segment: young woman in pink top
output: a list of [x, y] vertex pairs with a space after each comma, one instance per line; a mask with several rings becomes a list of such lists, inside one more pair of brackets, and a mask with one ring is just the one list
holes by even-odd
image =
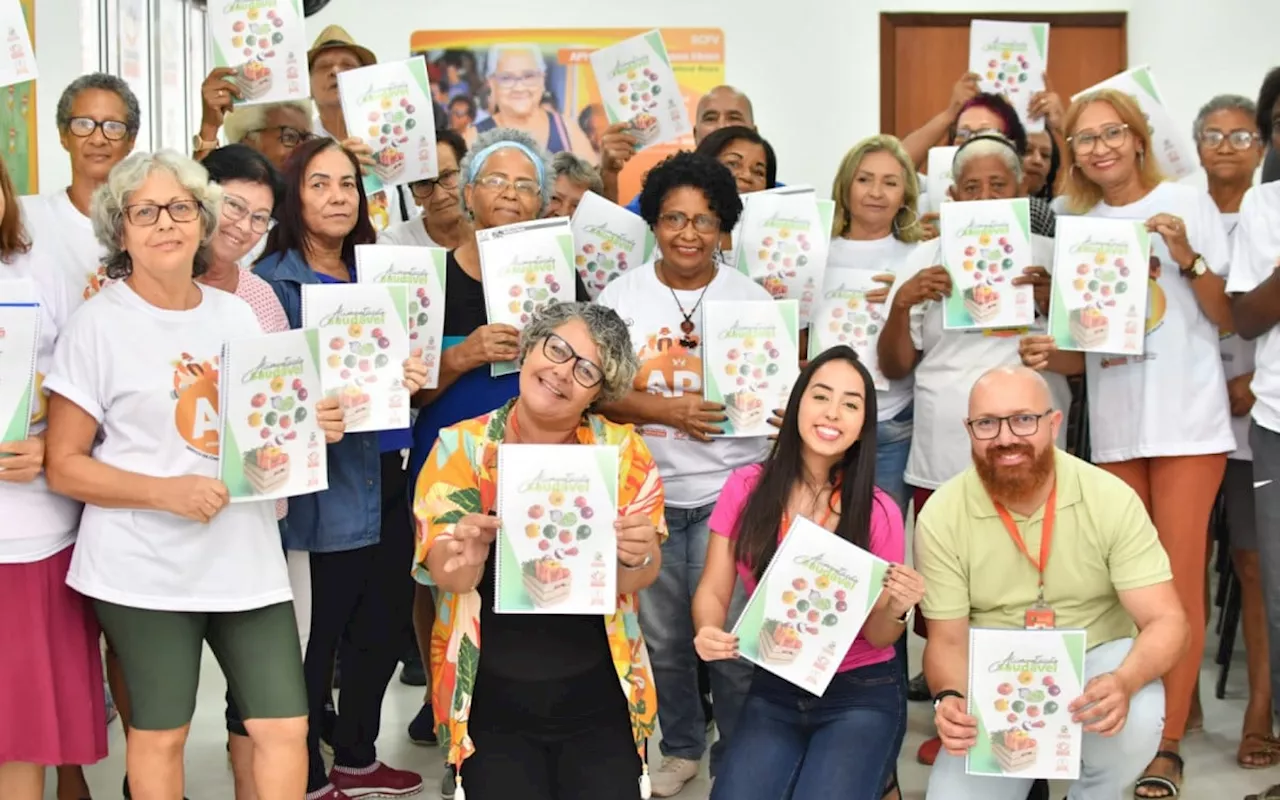
[[877, 800], [884, 795], [906, 728], [905, 682], [893, 646], [905, 630], [910, 611], [924, 595], [923, 577], [905, 565], [903, 519], [895, 501], [875, 486], [876, 398], [871, 376], [850, 347], [836, 347], [808, 362], [791, 394], [775, 446], [763, 464], [740, 468], [729, 477], [710, 519], [711, 541], [693, 606], [697, 653], [706, 661], [739, 657], [737, 637], [723, 630], [735, 579], [753, 591], [795, 515], [803, 516], [891, 563], [882, 595], [821, 698], [763, 670], [757, 670], [737, 730], [710, 800], [789, 800], [826, 796], [852, 800]]

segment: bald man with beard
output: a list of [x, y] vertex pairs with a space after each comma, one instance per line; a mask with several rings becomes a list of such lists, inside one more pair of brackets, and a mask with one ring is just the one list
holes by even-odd
[[915, 563], [929, 587], [921, 607], [929, 631], [923, 662], [929, 685], [935, 693], [935, 721], [944, 747], [931, 772], [927, 795], [932, 800], [1024, 800], [1033, 780], [965, 775], [965, 754], [977, 743], [978, 725], [967, 706], [969, 628], [973, 627], [1019, 629], [1047, 622], [1054, 628], [1087, 630], [1084, 694], [1061, 698], [1074, 720], [1084, 725], [1080, 778], [1071, 785], [1068, 800], [1119, 798], [1157, 751], [1163, 726], [1164, 692], [1161, 680], [1187, 649], [1187, 621], [1173, 588], [1169, 560], [1139, 497], [1122, 480], [1055, 447], [1054, 440], [1063, 419], [1041, 374], [1018, 365], [989, 370], [972, 387], [966, 421], [974, 466], [941, 486], [920, 514], [915, 531]]

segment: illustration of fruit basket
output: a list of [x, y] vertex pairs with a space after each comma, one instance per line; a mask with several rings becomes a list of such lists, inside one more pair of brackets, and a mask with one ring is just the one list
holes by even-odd
[[964, 290], [964, 304], [965, 308], [976, 323], [982, 324], [991, 321], [1000, 313], [1001, 301], [1000, 294], [992, 287], [986, 284], [980, 284]]
[[389, 183], [403, 173], [406, 162], [406, 158], [403, 152], [394, 144], [390, 144], [376, 154], [376, 163], [374, 167], [375, 174], [383, 181]]
[[266, 94], [271, 90], [273, 83], [273, 71], [262, 61], [256, 58], [243, 65], [237, 70], [236, 83], [240, 88], [244, 98], [250, 100], [258, 99]]
[[560, 561], [551, 557], [544, 557], [526, 562], [522, 565], [522, 578], [524, 587], [537, 607], [543, 608], [553, 606], [567, 599], [571, 593], [572, 576], [569, 569]]
[[1100, 346], [1107, 340], [1109, 332], [1109, 319], [1105, 313], [1093, 306], [1088, 306], [1072, 310], [1069, 315], [1069, 331], [1078, 346], [1088, 348]]
[[993, 732], [990, 737], [992, 749], [996, 759], [1002, 770], [1007, 773], [1014, 773], [1030, 768], [1035, 764], [1038, 754], [1038, 743], [1029, 733], [1018, 728], [1011, 728], [1006, 730]]
[[764, 402], [761, 396], [752, 391], [743, 390], [731, 393], [725, 396], [726, 414], [731, 424], [738, 430], [746, 430], [758, 425], [763, 422], [765, 413]]
[[349, 427], [355, 427], [367, 421], [372, 413], [372, 397], [357, 385], [349, 384], [342, 389], [338, 396], [339, 406], [343, 412], [345, 425]]
[[282, 487], [289, 479], [291, 462], [287, 453], [277, 446], [266, 445], [249, 451], [244, 456], [244, 475], [258, 494], [268, 494]]
[[647, 112], [640, 112], [633, 117], [630, 122], [630, 132], [637, 140], [638, 144], [642, 146], [651, 142], [660, 134], [660, 124], [658, 118]]
[[759, 650], [761, 658], [767, 663], [778, 664], [789, 664], [794, 662], [803, 648], [803, 643], [796, 629], [785, 623], [775, 620], [766, 620], [762, 626], [759, 635]]

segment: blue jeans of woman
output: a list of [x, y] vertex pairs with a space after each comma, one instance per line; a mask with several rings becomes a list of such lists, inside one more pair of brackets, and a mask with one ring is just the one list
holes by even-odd
[[721, 770], [712, 789], [711, 800], [880, 800], [903, 740], [906, 726], [906, 688], [899, 662], [895, 659], [838, 673], [820, 698], [762, 669], [757, 669]]

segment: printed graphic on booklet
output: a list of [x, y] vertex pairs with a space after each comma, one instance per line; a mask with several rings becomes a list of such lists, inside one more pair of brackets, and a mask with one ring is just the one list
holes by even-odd
[[423, 388], [437, 388], [443, 344], [443, 332], [446, 296], [446, 265], [447, 251], [443, 248], [388, 245], [357, 245], [355, 249], [357, 282], [363, 284], [404, 284], [407, 297], [406, 319], [409, 331], [410, 352], [421, 350], [421, 356], [427, 368], [427, 378]]

